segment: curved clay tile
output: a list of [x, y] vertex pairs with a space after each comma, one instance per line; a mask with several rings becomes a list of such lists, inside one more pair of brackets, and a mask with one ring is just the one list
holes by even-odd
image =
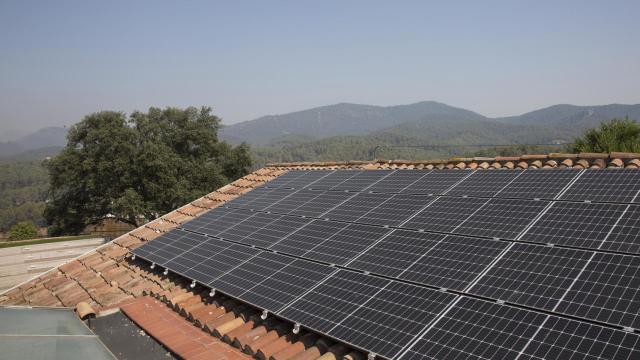
[[530, 163], [530, 167], [537, 168], [542, 168], [543, 166], [542, 161], [540, 160], [535, 160]]
[[529, 165], [526, 161], [520, 161], [517, 165], [517, 167], [522, 169], [526, 169], [530, 166]]
[[609, 167], [616, 167], [620, 168], [624, 167], [624, 163], [621, 159], [617, 158], [613, 159], [609, 162]]
[[565, 159], [560, 163], [561, 168], [562, 167], [572, 167], [573, 165], [573, 160], [569, 158]]

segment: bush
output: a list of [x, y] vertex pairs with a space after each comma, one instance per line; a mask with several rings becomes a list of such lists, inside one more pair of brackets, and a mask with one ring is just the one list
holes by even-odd
[[622, 119], [613, 119], [609, 121], [601, 123], [599, 127], [587, 130], [582, 137], [575, 139], [573, 147], [573, 152], [596, 152], [600, 153], [617, 152], [640, 152], [640, 124], [628, 118]]
[[9, 231], [9, 240], [13, 241], [20, 240], [24, 240], [31, 239], [37, 237], [37, 229], [33, 223], [27, 221], [23, 221], [16, 224], [11, 227]]

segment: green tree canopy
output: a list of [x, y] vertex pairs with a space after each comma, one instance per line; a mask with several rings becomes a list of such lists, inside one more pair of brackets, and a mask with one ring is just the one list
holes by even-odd
[[10, 229], [9, 232], [9, 238], [11, 241], [20, 240], [24, 240], [31, 239], [37, 237], [37, 229], [34, 224], [28, 221], [25, 221], [14, 224]]
[[50, 225], [52, 234], [80, 232], [88, 224], [96, 223], [108, 215], [113, 215], [119, 220], [135, 225], [152, 219], [248, 173], [251, 163], [248, 146], [244, 144], [234, 147], [218, 140], [217, 133], [220, 126], [220, 119], [211, 113], [211, 108], [205, 107], [199, 109], [191, 107], [185, 109], [169, 108], [164, 109], [150, 108], [148, 112], [135, 112], [128, 117], [124, 113], [105, 111], [89, 115], [70, 129], [68, 136], [68, 144], [61, 153], [46, 164], [50, 175], [50, 191], [44, 217]]
[[575, 139], [572, 150], [575, 152], [599, 152], [603, 153], [619, 151], [622, 152], [640, 152], [640, 126], [637, 122], [626, 117], [625, 119], [613, 119], [609, 121], [601, 123], [599, 127], [587, 130], [582, 137]]

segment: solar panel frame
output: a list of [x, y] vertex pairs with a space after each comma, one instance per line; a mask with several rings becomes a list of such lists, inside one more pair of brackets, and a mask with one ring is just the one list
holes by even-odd
[[476, 171], [457, 184], [448, 191], [446, 195], [455, 196], [491, 197], [492, 197], [499, 192], [524, 173], [524, 171], [520, 170], [510, 171], [512, 170], [490, 170], [488, 171]]
[[304, 227], [275, 243], [268, 249], [296, 256], [301, 256], [311, 249], [337, 234], [343, 229], [350, 225], [349, 224], [325, 220], [314, 220]]
[[458, 302], [434, 323], [427, 330], [416, 342], [397, 357], [399, 360], [448, 359], [517, 359], [519, 353], [527, 344], [529, 338], [533, 337], [547, 315], [482, 300], [465, 297], [460, 297]]
[[314, 220], [312, 219], [283, 215], [281, 215], [277, 220], [258, 229], [252, 233], [244, 237], [240, 242], [250, 245], [264, 248], [268, 248], [292, 234], [302, 229], [312, 222]]
[[548, 201], [539, 201], [529, 200], [492, 198], [487, 202], [476, 212], [472, 214], [455, 229], [455, 233], [477, 236], [483, 236], [504, 239], [516, 239], [521, 232], [549, 205]]
[[371, 192], [382, 193], [399, 193], [432, 171], [433, 170], [395, 170], [394, 172], [385, 178], [370, 186], [367, 190]]
[[322, 194], [308, 201], [291, 211], [290, 214], [301, 216], [314, 217], [319, 217], [346, 201], [358, 193], [339, 192], [333, 191], [324, 191]]
[[453, 235], [447, 235], [433, 245], [401, 273], [397, 277], [401, 279], [436, 287], [462, 291], [484, 270], [488, 267], [509, 244], [507, 242], [461, 236]]
[[519, 243], [514, 243], [510, 249], [481, 277], [475, 283], [467, 292], [485, 297], [539, 309], [552, 310], [561, 299], [593, 256], [593, 252], [587, 251], [538, 245]]
[[335, 268], [301, 259], [296, 259], [281, 269], [239, 295], [241, 299], [261, 308], [275, 311], [284, 307], [313, 287], [320, 283], [332, 273], [336, 271]]
[[392, 195], [385, 194], [365, 193], [359, 193], [324, 214], [323, 217], [327, 219], [350, 222], [356, 222], [363, 216], [379, 205], [390, 199]]
[[634, 205], [627, 205], [626, 209], [608, 235], [599, 247], [600, 249], [614, 251], [638, 254], [640, 254], [640, 206]]
[[302, 324], [306, 327], [323, 333], [327, 333], [357, 309], [363, 303], [373, 296], [383, 287], [392, 281], [346, 270], [339, 270], [310, 291], [278, 311], [280, 315], [295, 322]]
[[442, 169], [444, 170], [432, 171], [430, 172], [402, 190], [401, 193], [406, 194], [426, 194], [441, 195], [446, 193], [452, 187], [472, 174], [475, 171], [465, 170], [450, 170]]
[[366, 170], [359, 173], [330, 188], [329, 190], [336, 191], [352, 191], [354, 192], [363, 191], [374, 185], [389, 175], [394, 172], [391, 170]]
[[419, 335], [420, 331], [430, 322], [450, 303], [455, 299], [456, 295], [442, 292], [409, 284], [404, 284], [396, 281], [392, 281], [363, 303], [350, 314], [329, 330], [328, 334], [337, 338], [348, 339], [348, 342], [361, 348], [367, 349], [371, 352], [391, 359], [412, 339]]
[[439, 197], [401, 226], [407, 228], [419, 230], [425, 230], [439, 232], [451, 232], [487, 203], [490, 199], [478, 198], [440, 197]]
[[344, 265], [354, 258], [378, 240], [382, 238], [392, 231], [391, 229], [361, 224], [349, 224], [307, 251], [301, 256], [315, 260], [338, 265]]
[[331, 173], [319, 180], [305, 187], [308, 188], [318, 190], [329, 190], [333, 187], [359, 174], [365, 170], [343, 170], [339, 171], [335, 171]]
[[640, 192], [640, 172], [635, 169], [593, 169], [595, 170], [585, 171], [567, 190], [560, 198], [563, 200], [582, 201], [605, 202], [630, 203], [639, 201], [637, 194]]
[[555, 311], [561, 313], [590, 319], [624, 327], [640, 328], [640, 257], [634, 256], [596, 252], [593, 258], [584, 269], [564, 298], [558, 305]]
[[508, 198], [539, 199], [553, 199], [583, 170], [567, 169], [545, 169], [529, 168], [500, 191], [493, 197]]
[[419, 232], [401, 229], [397, 229], [348, 263], [348, 267], [360, 270], [392, 277], [397, 277], [407, 269], [425, 253], [443, 239], [446, 235], [433, 233]]
[[521, 236], [520, 240], [542, 243], [594, 249], [598, 249], [603, 242], [626, 208], [626, 205], [616, 204], [582, 203], [557, 201]]
[[360, 223], [387, 226], [400, 226], [422, 209], [429, 205], [437, 197], [429, 195], [413, 195], [393, 194], [390, 198], [374, 207], [354, 221]]
[[520, 360], [564, 359], [569, 360], [626, 359], [633, 359], [640, 358], [640, 335], [629, 332], [550, 315], [539, 329], [535, 337], [531, 339], [527, 347], [521, 351]]

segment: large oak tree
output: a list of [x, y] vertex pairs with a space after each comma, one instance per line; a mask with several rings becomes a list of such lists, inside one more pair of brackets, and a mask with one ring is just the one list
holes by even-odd
[[122, 112], [104, 111], [89, 115], [70, 129], [66, 146], [60, 154], [46, 163], [50, 176], [50, 190], [44, 214], [52, 234], [68, 234], [81, 232], [86, 225], [96, 223], [108, 216], [113, 216], [119, 220], [137, 226], [215, 189], [248, 173], [251, 163], [248, 145], [243, 144], [235, 147], [219, 140], [217, 135], [221, 120], [211, 113], [211, 108], [205, 107], [199, 109], [191, 107], [185, 109], [171, 108], [162, 109], [151, 108], [146, 112], [135, 112], [128, 117]]

